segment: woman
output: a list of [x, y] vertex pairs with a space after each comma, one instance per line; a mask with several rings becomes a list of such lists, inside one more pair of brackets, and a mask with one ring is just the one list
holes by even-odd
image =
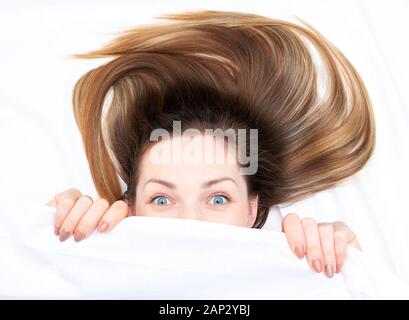
[[[99, 50], [73, 56], [79, 58], [116, 57], [111, 61], [86, 73], [75, 85], [73, 96], [74, 112], [82, 137], [94, 184], [101, 198], [95, 201], [74, 189], [57, 194], [49, 204], [56, 207], [55, 233], [63, 241], [73, 234], [76, 241], [84, 240], [96, 227], [101, 232], [108, 232], [122, 219], [130, 215], [142, 215], [197, 219], [260, 229], [266, 221], [270, 207], [284, 202], [295, 201], [311, 194], [331, 187], [360, 170], [372, 155], [375, 138], [374, 121], [369, 97], [360, 76], [340, 51], [308, 24], [308, 28], [287, 22], [245, 13], [209, 11], [199, 11], [161, 16], [171, 20], [169, 23], [143, 26], [128, 30]], [[342, 222], [317, 224], [313, 219], [300, 220], [296, 214], [290, 214], [283, 219], [282, 225], [292, 251], [299, 258], [306, 256], [311, 268], [330, 277], [341, 270], [346, 257], [348, 243], [360, 249], [355, 234]], [[220, 152], [231, 161], [188, 164], [179, 161], [167, 163], [151, 155], [156, 146], [160, 148], [164, 157], [173, 159], [174, 151], [188, 148], [190, 156]], [[327, 91], [320, 92], [318, 75], [308, 43], [323, 59], [323, 68], [327, 74]], [[216, 137], [206, 133], [208, 129], [234, 132], [237, 138], [226, 142], [226, 137]], [[255, 172], [242, 175], [243, 158], [257, 164]], [[152, 138], [152, 133], [160, 129], [172, 134], [159, 141]], [[180, 140], [174, 137], [193, 129], [195, 133]], [[245, 129], [243, 149], [238, 142], [240, 129]], [[117, 175], [127, 184], [127, 190], [123, 195]], [[250, 136], [251, 129], [258, 130], [256, 141]], [[207, 142], [215, 142], [211, 149], [202, 146]], [[227, 145], [240, 152], [223, 151]], [[177, 131], [173, 126], [178, 120], [181, 126]], [[250, 152], [255, 145], [258, 152]]]

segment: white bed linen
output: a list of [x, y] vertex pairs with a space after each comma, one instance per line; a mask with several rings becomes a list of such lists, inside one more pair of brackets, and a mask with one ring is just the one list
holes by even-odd
[[[348, 251], [349, 257], [342, 272], [329, 279], [312, 271], [305, 260], [299, 260], [290, 251], [284, 234], [276, 230], [253, 229], [187, 219], [140, 217], [125, 218], [110, 234], [93, 233], [89, 238], [77, 243], [72, 238], [62, 243], [53, 233], [54, 208], [20, 201], [19, 207], [14, 204], [1, 207], [1, 219], [6, 222], [0, 230], [0, 298], [7, 299], [15, 298], [32, 299], [75, 299], [233, 299], [409, 299], [409, 287], [400, 279], [352, 247]], [[30, 213], [24, 221], [18, 218], [23, 211]]]

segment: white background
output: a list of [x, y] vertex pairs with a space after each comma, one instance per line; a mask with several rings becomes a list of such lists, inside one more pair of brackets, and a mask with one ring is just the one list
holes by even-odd
[[115, 33], [132, 26], [154, 21], [154, 17], [162, 14], [197, 9], [206, 9], [249, 12], [298, 23], [294, 17], [299, 16], [311, 24], [340, 49], [356, 68], [364, 80], [373, 103], [377, 128], [377, 142], [374, 156], [363, 170], [348, 182], [333, 190], [324, 192], [292, 206], [281, 209], [284, 214], [294, 211], [303, 217], [311, 216], [321, 222], [325, 221], [344, 220], [357, 233], [365, 253], [384, 264], [397, 275], [409, 281], [409, 212], [405, 202], [408, 197], [409, 159], [409, 64], [408, 59], [409, 1], [382, 1], [295, 1], [154, 1], [11, 1], [1, 0], [0, 6], [0, 196], [3, 202], [11, 194], [39, 203], [46, 203], [55, 193], [71, 187], [78, 188], [84, 193], [96, 196], [72, 111], [71, 95], [74, 84], [83, 73], [104, 61], [100, 60], [83, 61], [67, 59], [67, 55], [96, 49], [114, 37]]

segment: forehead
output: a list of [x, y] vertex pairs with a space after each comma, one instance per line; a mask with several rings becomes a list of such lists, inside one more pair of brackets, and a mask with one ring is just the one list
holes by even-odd
[[181, 176], [185, 179], [189, 176], [193, 179], [202, 181], [217, 177], [221, 175], [235, 177], [239, 177], [239, 168], [234, 147], [232, 144], [228, 144], [223, 138], [205, 134], [199, 134], [192, 136], [183, 136], [180, 138], [175, 138], [165, 139], [154, 144], [142, 155], [139, 167], [141, 176], [148, 178], [155, 176], [163, 176], [165, 173], [169, 178]]

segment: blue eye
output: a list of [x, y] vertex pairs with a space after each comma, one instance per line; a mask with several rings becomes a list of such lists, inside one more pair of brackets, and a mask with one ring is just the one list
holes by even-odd
[[221, 205], [226, 204], [228, 200], [227, 197], [220, 195], [215, 195], [217, 196], [212, 197], [211, 203], [215, 205]]
[[160, 205], [162, 206], [170, 204], [169, 203], [169, 199], [164, 196], [158, 196], [152, 199], [154, 200], [152, 200], [156, 205]]

